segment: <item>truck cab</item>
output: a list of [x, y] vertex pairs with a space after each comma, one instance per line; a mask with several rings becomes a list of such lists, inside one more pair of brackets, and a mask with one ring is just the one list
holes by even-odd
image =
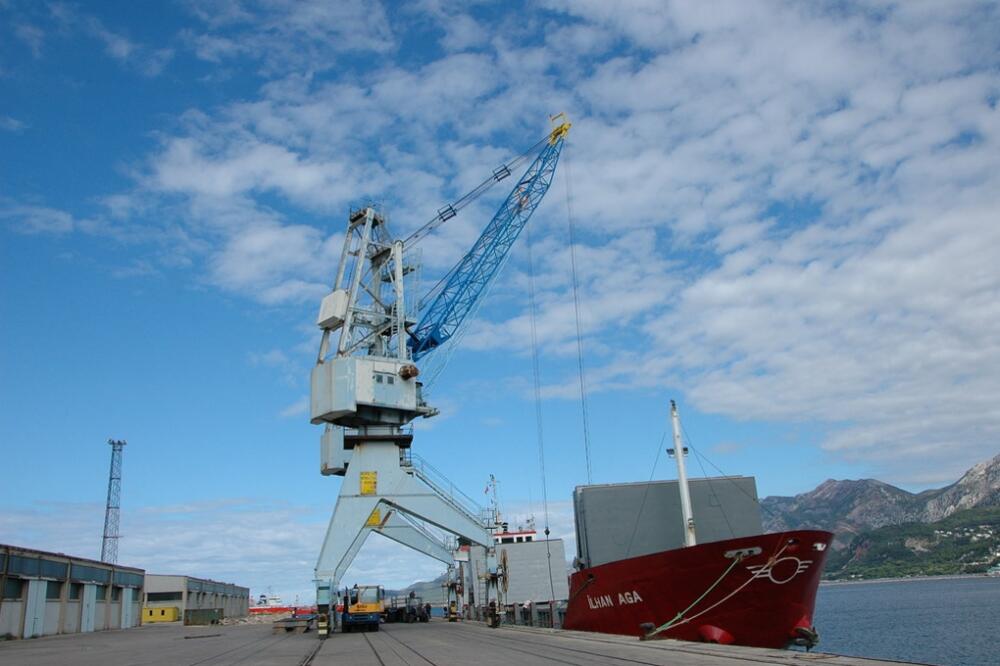
[[378, 631], [381, 618], [384, 611], [384, 592], [382, 587], [374, 585], [355, 585], [344, 590], [342, 618], [342, 631], [346, 633], [357, 627], [364, 631]]

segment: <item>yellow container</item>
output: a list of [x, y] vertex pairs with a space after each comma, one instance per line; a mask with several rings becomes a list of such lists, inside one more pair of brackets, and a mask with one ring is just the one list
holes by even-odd
[[144, 607], [142, 617], [143, 623], [168, 622], [174, 622], [180, 620], [180, 615], [179, 608], [175, 607]]

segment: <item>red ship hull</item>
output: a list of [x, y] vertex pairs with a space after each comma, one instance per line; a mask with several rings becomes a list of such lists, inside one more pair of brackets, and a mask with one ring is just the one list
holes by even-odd
[[603, 564], [574, 573], [570, 580], [570, 595], [563, 629], [641, 636], [674, 620], [668, 627], [649, 637], [779, 648], [797, 641], [810, 642], [814, 638], [813, 615], [816, 594], [832, 534], [824, 531], [792, 531], [707, 543]]

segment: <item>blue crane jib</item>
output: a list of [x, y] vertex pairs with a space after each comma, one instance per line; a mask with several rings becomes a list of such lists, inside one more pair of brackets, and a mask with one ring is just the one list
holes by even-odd
[[563, 123], [552, 131], [546, 144], [498, 210], [474, 245], [449, 274], [444, 285], [424, 312], [418, 323], [410, 330], [407, 345], [415, 362], [453, 337], [459, 330], [507, 259], [511, 248], [550, 186], [570, 123]]

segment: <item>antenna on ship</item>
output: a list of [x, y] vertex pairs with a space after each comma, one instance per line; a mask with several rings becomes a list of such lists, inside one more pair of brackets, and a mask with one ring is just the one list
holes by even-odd
[[107, 563], [116, 564], [118, 554], [119, 526], [123, 447], [128, 443], [124, 440], [115, 440], [109, 439], [108, 443], [112, 448], [112, 453], [109, 477], [106, 510], [102, 544], [101, 561]]
[[673, 431], [674, 447], [667, 452], [674, 457], [677, 465], [678, 475], [678, 481], [681, 503], [682, 515], [685, 527], [685, 546], [692, 546], [696, 545], [695, 523], [693, 518], [692, 505], [684, 458], [687, 453], [687, 448], [683, 446], [681, 435], [679, 416], [675, 400], [671, 400], [671, 419]]

